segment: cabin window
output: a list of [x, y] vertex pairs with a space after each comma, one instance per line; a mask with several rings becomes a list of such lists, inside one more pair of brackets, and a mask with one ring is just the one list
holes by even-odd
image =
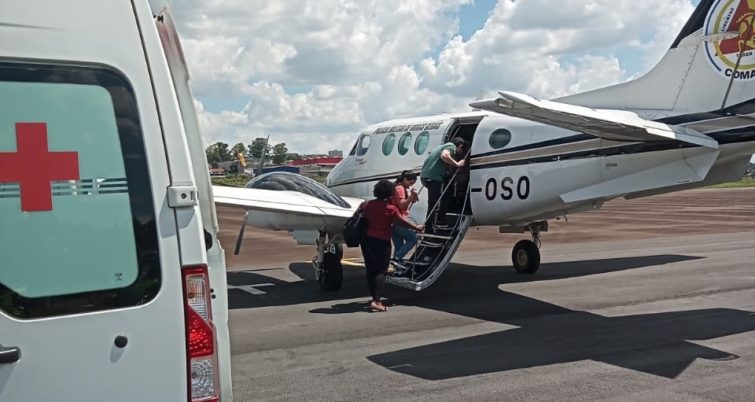
[[429, 139], [430, 135], [428, 131], [422, 131], [418, 136], [415, 141], [414, 148], [416, 154], [419, 155], [423, 154], [427, 149], [429, 143]]
[[363, 135], [359, 140], [357, 146], [357, 156], [361, 156], [365, 155], [369, 148], [371, 140], [371, 137], [368, 135]]
[[494, 149], [500, 149], [504, 147], [510, 143], [511, 139], [511, 132], [506, 129], [497, 129], [490, 135], [489, 140], [489, 145]]
[[392, 151], [395, 144], [395, 134], [390, 133], [392, 134], [387, 135], [383, 142], [382, 149], [383, 154], [386, 156], [390, 155]]
[[412, 138], [412, 134], [409, 132], [405, 132], [402, 136], [399, 141], [398, 146], [398, 151], [400, 155], [404, 155], [408, 152], [409, 148], [409, 142], [410, 144]]

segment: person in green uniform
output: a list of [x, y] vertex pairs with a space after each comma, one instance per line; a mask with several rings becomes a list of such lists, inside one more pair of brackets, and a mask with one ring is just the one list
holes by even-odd
[[[441, 197], [443, 185], [450, 167], [455, 168], [460, 168], [464, 166], [465, 162], [464, 156], [467, 148], [466, 141], [460, 137], [455, 137], [451, 142], [443, 144], [433, 149], [428, 156], [423, 165], [420, 176], [422, 184], [428, 189], [428, 206], [426, 224], [426, 233], [435, 233], [436, 229], [445, 229], [449, 228], [446, 218], [447, 201], [448, 197]], [[434, 223], [431, 217], [433, 212], [437, 207], [437, 213]], [[457, 161], [454, 156], [460, 157], [462, 159]]]

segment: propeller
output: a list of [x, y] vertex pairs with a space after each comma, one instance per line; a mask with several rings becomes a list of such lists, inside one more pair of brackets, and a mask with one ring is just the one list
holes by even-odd
[[246, 224], [247, 224], [247, 219], [249, 211], [246, 211], [244, 217], [238, 236], [235, 248], [234, 255], [238, 255], [239, 253], [242, 242]]

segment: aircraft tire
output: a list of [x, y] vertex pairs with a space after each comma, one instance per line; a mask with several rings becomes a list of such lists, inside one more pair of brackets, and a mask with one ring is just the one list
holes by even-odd
[[343, 248], [343, 244], [338, 243], [334, 243], [329, 246], [328, 252], [327, 250], [326, 254], [329, 253], [334, 254], [339, 261], [343, 258], [344, 251]]
[[530, 240], [522, 240], [517, 242], [512, 251], [512, 263], [515, 270], [519, 273], [525, 273], [530, 274], [536, 272], [540, 265], [540, 253], [536, 244]]
[[325, 291], [336, 291], [341, 288], [343, 280], [343, 268], [340, 259], [337, 254], [329, 253], [324, 253], [320, 274], [318, 278], [318, 283], [321, 289]]

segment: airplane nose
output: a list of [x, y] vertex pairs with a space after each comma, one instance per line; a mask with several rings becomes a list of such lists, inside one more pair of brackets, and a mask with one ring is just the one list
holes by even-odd
[[339, 165], [337, 165], [329, 172], [325, 179], [324, 184], [326, 187], [330, 187], [335, 181], [336, 183], [336, 177], [338, 176], [338, 172], [340, 171]]

